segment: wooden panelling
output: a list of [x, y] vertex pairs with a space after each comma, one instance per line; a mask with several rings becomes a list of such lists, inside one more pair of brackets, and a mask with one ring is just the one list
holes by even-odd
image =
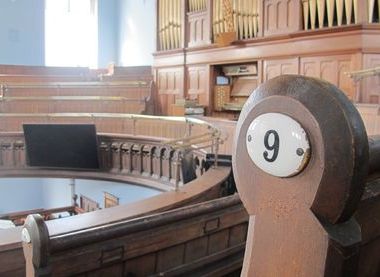
[[159, 94], [179, 94], [183, 93], [183, 78], [184, 74], [183, 71], [183, 67], [179, 67], [177, 68], [159, 69], [158, 72], [158, 88]]
[[[20, 277], [25, 276], [25, 260], [23, 256], [23, 252], [21, 248], [21, 242], [19, 247], [15, 247], [12, 249], [6, 250], [2, 250], [0, 246], [0, 276], [5, 276]], [[7, 231], [11, 231], [10, 229]]]
[[184, 67], [174, 67], [172, 68], [162, 68], [158, 69], [156, 74], [157, 78], [157, 89], [158, 95], [157, 100], [156, 106], [157, 104], [157, 110], [160, 114], [164, 114], [166, 115], [171, 113], [171, 105], [175, 103], [175, 99], [184, 97]]
[[301, 22], [301, 1], [295, 0], [264, 0], [264, 36], [288, 33], [300, 30]]
[[375, 104], [356, 104], [356, 108], [357, 108], [364, 122], [366, 129], [368, 135], [375, 135], [380, 134], [380, 114], [379, 105]]
[[205, 106], [209, 106], [210, 102], [208, 91], [209, 93], [209, 68], [206, 64], [201, 66], [191, 66], [187, 67], [187, 72], [188, 76], [187, 81], [187, 97], [190, 99], [197, 99], [199, 104]]
[[354, 85], [352, 81], [345, 73], [354, 70], [354, 55], [335, 55], [333, 56], [327, 56], [309, 57], [301, 58], [300, 65], [300, 74], [303, 75], [322, 79], [327, 81], [335, 85], [345, 92], [350, 99], [354, 99]]
[[220, 118], [208, 117], [203, 117], [202, 119], [212, 124], [218, 128], [222, 131], [222, 136], [223, 142], [219, 147], [219, 153], [221, 154], [225, 154], [230, 155], [232, 152], [232, 145], [235, 133], [236, 125], [236, 121], [228, 120]]
[[9, 74], [13, 75], [14, 74], [19, 75], [17, 74], [28, 75], [79, 75], [84, 76], [90, 74], [90, 69], [86, 67], [57, 67], [35, 66], [12, 65], [0, 65], [0, 74]]
[[188, 43], [188, 47], [194, 47], [199, 46], [206, 45], [211, 43], [210, 34], [210, 19], [209, 12], [207, 11], [201, 11], [199, 12], [189, 13], [188, 16], [188, 37], [187, 39]]
[[[365, 79], [361, 81], [362, 83], [362, 88], [361, 92], [362, 96], [362, 101], [366, 103], [369, 103], [380, 104], [380, 77], [378, 76], [373, 76]], [[365, 54], [363, 58], [363, 69], [368, 69], [380, 66], [380, 54]]]
[[[103, 225], [101, 229], [103, 235], [95, 234], [94, 240], [89, 243], [81, 243], [61, 249], [55, 248], [60, 243], [54, 244], [52, 240], [56, 238], [51, 235], [49, 243], [49, 271], [54, 276], [84, 274], [95, 276], [144, 276], [153, 274], [159, 276], [205, 276], [219, 269], [225, 270], [224, 275], [241, 267], [247, 230], [247, 214], [239, 200], [239, 196], [236, 194], [231, 196], [196, 205], [190, 206], [164, 213], [153, 214], [146, 217], [117, 223], [119, 230], [117, 234], [107, 233], [111, 224]], [[221, 242], [222, 247], [216, 247], [211, 244]], [[220, 240], [210, 240], [211, 236], [217, 236]], [[234, 259], [234, 254], [239, 254], [239, 259]], [[77, 239], [76, 231], [72, 236]], [[219, 232], [227, 235], [218, 236]], [[49, 233], [55, 233], [50, 228]]]
[[298, 58], [290, 58], [292, 59], [271, 60], [265, 60], [263, 64], [264, 64], [264, 74], [263, 78], [265, 82], [266, 81], [275, 77], [285, 74], [297, 74], [299, 73], [298, 64]]

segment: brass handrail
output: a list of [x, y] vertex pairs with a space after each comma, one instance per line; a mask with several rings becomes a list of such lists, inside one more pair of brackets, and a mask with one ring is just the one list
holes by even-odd
[[9, 89], [33, 89], [42, 88], [40, 89], [49, 88], [57, 89], [62, 88], [94, 88], [103, 87], [107, 88], [112, 87], [150, 87], [150, 82], [146, 81], [117, 81], [107, 82], [103, 81], [99, 82], [89, 81], [82, 81], [80, 82], [2, 82], [0, 85], [8, 90]]
[[[206, 128], [205, 133], [202, 134], [192, 135], [189, 127], [190, 132], [186, 132], [182, 137], [162, 142], [162, 143], [171, 147], [174, 149], [203, 149], [204, 147], [195, 145], [198, 143], [204, 143], [209, 142], [211, 148], [218, 149], [218, 144], [223, 143], [223, 139], [221, 137], [221, 132], [218, 128], [207, 122], [200, 119], [188, 117], [158, 116], [132, 114], [110, 113], [0, 113], [0, 118], [19, 117], [37, 118], [38, 117], [49, 119], [54, 118], [62, 118], [66, 117], [73, 118], [77, 117], [94, 119], [101, 118], [119, 118], [123, 120], [132, 120], [136, 123], [139, 121], [149, 120], [184, 123], [190, 127], [193, 125], [197, 125]], [[132, 134], [136, 135], [136, 124], [133, 125]]]
[[7, 101], [16, 101], [31, 100], [29, 101], [36, 100], [48, 101], [51, 100], [64, 100], [66, 101], [71, 100], [75, 101], [90, 100], [111, 101], [130, 101], [145, 102], [145, 99], [137, 98], [130, 98], [119, 96], [2, 96], [0, 100]]
[[346, 75], [351, 78], [355, 81], [358, 81], [366, 77], [380, 75], [380, 67], [375, 67], [375, 68], [360, 70], [357, 71], [345, 72]]

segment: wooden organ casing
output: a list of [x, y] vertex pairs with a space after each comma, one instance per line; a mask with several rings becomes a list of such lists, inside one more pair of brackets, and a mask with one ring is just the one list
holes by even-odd
[[[232, 8], [233, 27], [236, 34], [235, 39], [231, 44], [221, 47], [216, 43], [216, 36], [228, 32], [228, 25], [223, 10], [223, 0], [174, 0], [175, 4], [169, 4], [164, 0], [157, 0], [157, 50], [154, 54], [153, 70], [157, 84], [157, 110], [162, 114], [171, 115], [171, 106], [179, 99], [197, 100], [199, 105], [205, 106], [206, 115], [230, 118], [234, 117], [227, 111], [214, 110], [214, 94], [218, 69], [222, 65], [257, 63], [257, 85], [277, 76], [285, 74], [298, 74], [320, 78], [330, 82], [342, 89], [351, 100], [361, 103], [380, 104], [380, 91], [373, 88], [374, 79], [363, 80], [358, 87], [345, 73], [378, 66], [380, 58], [380, 48], [378, 41], [380, 37], [379, 10], [380, 0], [306, 0], [302, 1], [290, 0], [230, 0]], [[166, 30], [162, 24], [162, 11], [171, 10], [172, 18], [166, 19]], [[173, 45], [173, 47], [166, 48], [161, 45]], [[179, 40], [172, 44], [173, 38]], [[173, 14], [174, 6], [177, 11]]]

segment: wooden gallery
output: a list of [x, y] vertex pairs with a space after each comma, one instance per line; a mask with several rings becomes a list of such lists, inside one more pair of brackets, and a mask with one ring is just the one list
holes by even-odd
[[[148, 20], [149, 6], [154, 16], [151, 27], [154, 37], [146, 65], [125, 63], [122, 59], [109, 60], [109, 66], [53, 66], [49, 64], [11, 63], [0, 56], [0, 276], [309, 276], [380, 276], [380, 105], [380, 0], [111, 0], [62, 0], [67, 13], [76, 9], [75, 3], [85, 2], [100, 15], [105, 7], [114, 3], [119, 16], [113, 24], [117, 21], [134, 32], [127, 32], [127, 42], [119, 47], [118, 53], [134, 44], [132, 40], [147, 33], [133, 19]], [[15, 43], [22, 43], [24, 34], [15, 27], [3, 36]], [[51, 11], [50, 1], [46, 0], [42, 10]], [[0, 45], [0, 52], [7, 52], [5, 39]], [[146, 49], [142, 38], [136, 48]], [[25, 0], [6, 1], [12, 6]], [[131, 12], [124, 18], [123, 8]]]

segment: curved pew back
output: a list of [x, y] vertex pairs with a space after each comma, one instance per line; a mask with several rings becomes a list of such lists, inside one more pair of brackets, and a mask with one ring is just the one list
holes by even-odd
[[57, 236], [49, 235], [50, 230], [39, 215], [29, 215], [23, 230], [23, 244], [27, 267], [27, 276], [69, 276], [79, 274], [86, 274], [108, 276], [160, 276], [165, 275], [176, 276], [192, 274], [198, 271], [198, 276], [207, 274], [222, 275], [239, 269], [243, 258], [247, 225], [247, 215], [237, 194], [229, 197], [136, 219], [106, 224], [98, 227], [78, 231]]
[[[250, 216], [249, 230], [243, 272], [243, 276], [356, 276], [366, 272], [369, 277], [380, 273], [380, 258], [379, 251], [364, 246], [379, 244], [380, 224], [363, 219], [364, 211], [377, 211], [375, 216], [379, 217], [379, 186], [366, 187], [366, 179], [370, 168], [375, 168], [370, 164], [368, 140], [364, 125], [357, 110], [338, 88], [321, 80], [298, 76], [290, 75], [272, 79], [255, 90], [245, 105], [238, 121], [233, 149], [233, 167], [239, 193]], [[369, 230], [373, 230], [371, 235], [365, 235]], [[364, 252], [369, 259], [362, 259]], [[362, 194], [366, 188], [365, 198]], [[372, 160], [376, 160], [372, 153]]]

